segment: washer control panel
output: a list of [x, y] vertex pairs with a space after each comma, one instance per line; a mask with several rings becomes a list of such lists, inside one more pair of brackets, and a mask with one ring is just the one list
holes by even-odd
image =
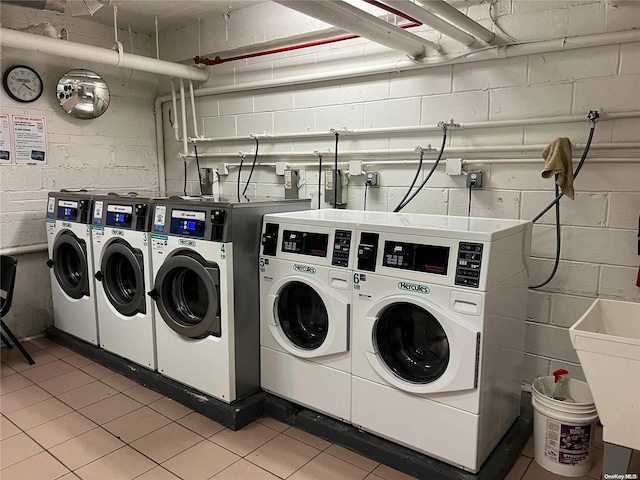
[[336, 230], [335, 232], [333, 253], [332, 260], [332, 266], [348, 267], [352, 233], [351, 231], [345, 230]]
[[456, 271], [455, 284], [458, 285], [478, 288], [480, 275], [483, 249], [483, 245], [479, 243], [474, 243], [460, 242], [459, 247]]

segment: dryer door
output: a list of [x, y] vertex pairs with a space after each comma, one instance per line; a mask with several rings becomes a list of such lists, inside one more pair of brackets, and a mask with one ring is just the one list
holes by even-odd
[[368, 317], [368, 324], [372, 326], [370, 341], [366, 354], [368, 361], [377, 373], [390, 384], [405, 391], [413, 393], [424, 393], [445, 392], [472, 389], [477, 387], [478, 363], [480, 348], [480, 333], [477, 328], [447, 314], [436, 305], [410, 297], [396, 296], [381, 302], [372, 308]]
[[90, 295], [89, 286], [89, 277], [87, 255], [87, 246], [85, 241], [77, 237], [74, 233], [69, 230], [63, 230], [55, 240], [52, 252], [52, 267], [58, 283], [64, 292], [70, 297], [74, 299], [78, 299]]
[[316, 281], [300, 276], [292, 276], [281, 280], [274, 284], [267, 298], [267, 322], [276, 341], [288, 352], [298, 357], [311, 358], [348, 351], [348, 341], [350, 306], [329, 293], [329, 287], [323, 287]]
[[111, 305], [121, 314], [125, 316], [133, 316], [139, 313], [146, 313], [143, 254], [141, 250], [135, 249], [127, 242], [123, 240], [115, 240], [104, 248], [101, 261], [101, 271], [96, 273], [96, 279], [102, 282], [105, 294]]
[[217, 264], [206, 262], [200, 255], [193, 251], [184, 250], [165, 260], [158, 271], [155, 281], [154, 295], [158, 309], [165, 323], [174, 331], [183, 336], [191, 338], [203, 338], [210, 335], [221, 337], [220, 300], [220, 276]]

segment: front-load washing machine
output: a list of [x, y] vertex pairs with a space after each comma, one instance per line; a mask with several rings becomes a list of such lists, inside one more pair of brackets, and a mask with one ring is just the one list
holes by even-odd
[[154, 285], [150, 293], [155, 302], [157, 370], [164, 375], [225, 402], [229, 403], [258, 391], [260, 387], [259, 374], [259, 307], [258, 262], [262, 218], [265, 213], [309, 209], [309, 200], [244, 200], [236, 202], [206, 198], [166, 198], [153, 200], [151, 248]]
[[353, 345], [352, 422], [363, 429], [475, 473], [519, 414], [528, 282], [527, 263], [530, 252], [531, 223], [523, 221], [405, 214], [382, 214], [374, 222], [360, 224], [357, 232], [358, 256], [353, 281]]
[[264, 221], [260, 270], [261, 320], [261, 384], [263, 389], [275, 395], [348, 422], [351, 417], [351, 365], [350, 332], [352, 268], [355, 256], [355, 228], [367, 213], [334, 209], [266, 215]]
[[92, 269], [91, 217], [92, 195], [85, 191], [67, 191], [49, 192], [46, 219], [49, 258], [46, 264], [50, 267], [54, 322], [55, 328], [98, 346], [98, 332]]
[[114, 194], [94, 196], [92, 222], [93, 260], [93, 271], [96, 281], [96, 304], [101, 345], [104, 349], [150, 369], [156, 369], [154, 310], [153, 302], [147, 294], [152, 283], [149, 234], [151, 213], [150, 200], [151, 194]]

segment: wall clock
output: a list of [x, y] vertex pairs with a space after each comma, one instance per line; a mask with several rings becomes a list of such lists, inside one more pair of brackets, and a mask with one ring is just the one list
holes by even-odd
[[40, 97], [43, 91], [43, 83], [39, 74], [33, 68], [23, 65], [15, 65], [6, 70], [3, 77], [3, 87], [7, 94], [13, 99], [19, 102], [26, 103], [35, 101]]

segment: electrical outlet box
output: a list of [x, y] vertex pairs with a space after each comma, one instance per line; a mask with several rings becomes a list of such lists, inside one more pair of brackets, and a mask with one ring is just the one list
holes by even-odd
[[299, 199], [299, 191], [298, 187], [299, 179], [299, 170], [286, 169], [284, 173], [285, 199]]
[[467, 187], [472, 188], [483, 188], [483, 171], [469, 171], [467, 175], [466, 182]]
[[342, 206], [347, 204], [348, 192], [348, 177], [342, 170], [338, 170], [336, 175], [333, 169], [327, 169], [325, 172], [325, 201], [332, 205]]
[[365, 180], [365, 184], [370, 187], [374, 187], [379, 186], [379, 172], [367, 172], [366, 175]]

